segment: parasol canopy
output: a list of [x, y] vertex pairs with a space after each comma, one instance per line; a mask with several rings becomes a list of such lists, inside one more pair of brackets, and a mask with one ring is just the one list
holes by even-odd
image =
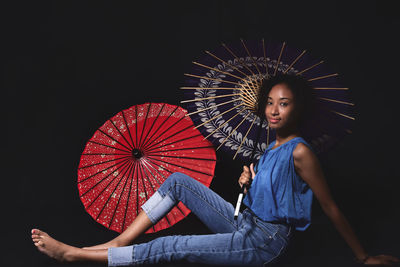
[[[210, 142], [204, 139], [200, 132], [195, 128], [190, 118], [186, 115], [187, 111], [179, 107], [163, 103], [148, 103], [140, 105], [136, 105], [120, 112], [104, 123], [87, 143], [81, 157], [78, 172], [78, 183], [79, 195], [86, 210], [97, 222], [114, 231], [121, 232], [128, 227], [140, 211], [141, 205], [154, 193], [170, 174], [177, 172], [182, 172], [197, 180], [208, 187], [214, 175], [216, 157], [214, 148]], [[190, 210], [180, 203], [155, 225], [146, 232], [149, 233], [159, 231], [175, 224], [189, 214]]]
[[185, 85], [180, 89], [184, 90], [184, 103], [194, 123], [204, 136], [210, 140], [218, 148], [233, 154], [233, 158], [239, 157], [244, 160], [257, 159], [261, 156], [269, 143], [275, 139], [274, 133], [269, 131], [268, 122], [257, 115], [257, 102], [259, 98], [259, 91], [263, 80], [268, 79], [279, 74], [296, 75], [301, 76], [311, 84], [317, 100], [314, 111], [302, 130], [303, 137], [311, 144], [317, 153], [325, 151], [338, 141], [343, 136], [351, 132], [352, 123], [354, 119], [354, 105], [350, 100], [348, 88], [342, 86], [338, 78], [338, 74], [329, 70], [324, 61], [313, 59], [306, 50], [301, 50], [285, 44], [262, 40], [258, 41], [243, 41], [229, 45], [225, 44], [211, 52], [205, 50], [205, 55], [193, 63], [192, 73], [186, 73]]

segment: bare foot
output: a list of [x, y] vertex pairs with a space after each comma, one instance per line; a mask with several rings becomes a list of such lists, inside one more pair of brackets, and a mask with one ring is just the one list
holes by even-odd
[[73, 261], [73, 252], [78, 249], [70, 246], [56, 240], [51, 237], [46, 233], [38, 229], [32, 229], [31, 234], [32, 232], [32, 239], [35, 245], [39, 251], [45, 254], [50, 257], [62, 262], [67, 261]]

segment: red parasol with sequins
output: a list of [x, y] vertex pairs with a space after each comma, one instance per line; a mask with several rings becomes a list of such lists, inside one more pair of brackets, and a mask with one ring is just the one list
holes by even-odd
[[[195, 129], [190, 117], [186, 116], [187, 111], [179, 107], [163, 103], [147, 103], [142, 105], [137, 105], [120, 112], [104, 123], [87, 143], [81, 157], [78, 172], [78, 187], [81, 200], [86, 210], [97, 222], [114, 231], [121, 232], [127, 228], [141, 210], [141, 206], [159, 187], [168, 176], [174, 172], [184, 173], [209, 187], [214, 174], [216, 159], [215, 151], [211, 143], [203, 138], [200, 132]], [[146, 233], [156, 232], [169, 227], [181, 220], [191, 212], [180, 202], [161, 220]]]

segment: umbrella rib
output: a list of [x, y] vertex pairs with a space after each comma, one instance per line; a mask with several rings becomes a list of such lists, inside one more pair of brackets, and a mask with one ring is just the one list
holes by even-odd
[[252, 128], [256, 118], [255, 116], [252, 121], [251, 126], [250, 126], [242, 140], [242, 141], [235, 154], [233, 158], [234, 159], [235, 159], [242, 146], [244, 142], [247, 137], [247, 136]]
[[168, 144], [164, 144], [157, 147], [151, 147], [151, 149], [149, 150], [144, 151], [147, 153], [151, 153], [151, 151], [153, 151], [162, 147], [165, 147], [171, 145], [175, 143], [181, 142], [186, 140], [200, 136], [202, 136], [201, 134], [198, 134], [188, 137], [183, 138], [169, 143]]
[[[146, 145], [147, 147], [149, 141], [152, 140], [153, 137], [167, 121], [168, 121], [178, 108], [178, 106], [175, 107], [175, 108], [167, 117], [158, 127], [157, 130], [154, 131], [150, 138], [149, 137], [145, 143], [144, 141], [143, 147], [146, 148]], [[161, 135], [165, 133], [166, 132], [164, 132], [158, 137], [163, 136]]]
[[230, 94], [214, 96], [202, 98], [196, 98], [194, 99], [181, 101], [180, 103], [194, 102], [196, 101], [212, 99], [221, 98], [232, 96], [235, 96], [242, 95], [242, 93], [236, 93], [234, 94]]
[[[168, 151], [160, 151], [161, 153], [166, 152], [176, 151], [187, 150], [201, 149], [206, 148], [212, 148], [215, 146], [200, 146], [198, 147], [192, 147], [182, 148], [172, 149], [168, 149]], [[152, 152], [148, 152], [148, 154], [152, 154]], [[198, 136], [200, 136], [199, 134]]]
[[332, 77], [338, 76], [338, 73], [333, 73], [335, 74], [331, 74], [327, 75], [314, 78], [307, 80], [309, 81], [313, 81], [327, 78]]
[[146, 145], [148, 139], [147, 137], [151, 132], [151, 131], [153, 128], [155, 124], [155, 123], [158, 119], [159, 118], [162, 111], [165, 105], [165, 104], [164, 102], [160, 110], [155, 119], [154, 119], [152, 124], [146, 136], [144, 141], [143, 142], [142, 146], [140, 148], [145, 146], [145, 143]]
[[[105, 180], [110, 176], [120, 169], [124, 167], [126, 165], [130, 163], [130, 161], [126, 161], [124, 162], [113, 171], [111, 172], [107, 175], [101, 179], [93, 185], [90, 188], [80, 195], [80, 197], [82, 197], [88, 193], [88, 192], [92, 190], [99, 184]], [[116, 166], [115, 164], [114, 166]]]
[[89, 179], [90, 179], [104, 171], [108, 171], [107, 170], [112, 168], [118, 165], [119, 164], [123, 164], [127, 162], [125, 161], [120, 161], [122, 162], [117, 162], [117, 163], [106, 168], [101, 170], [101, 171], [96, 172], [96, 173], [89, 176], [84, 179], [83, 179], [79, 181], [78, 180], [78, 184], [84, 182]]
[[[149, 166], [156, 172], [164, 179], [164, 181], [168, 178], [166, 177], [153, 166], [149, 163], [147, 158], [144, 158], [144, 161], [147, 165], [146, 165], [145, 165], [151, 173], [150, 168], [147, 167], [148, 164], [148, 166]], [[159, 184], [160, 185], [163, 183], [159, 181], [156, 177], [156, 176], [153, 175], [153, 176], [157, 181]]]
[[[202, 174], [210, 176], [214, 176], [211, 174], [207, 173], [196, 170], [186, 167], [177, 165], [173, 163], [169, 162], [168, 162], [154, 158], [150, 156], [146, 157], [156, 165], [162, 168], [164, 168], [160, 166], [155, 163], [154, 160], [167, 164], [175, 166], [179, 168], [185, 169], [191, 171]], [[171, 171], [168, 172], [172, 173]]]
[[130, 149], [134, 149], [133, 148], [129, 142], [122, 133], [111, 119], [109, 119], [109, 120], [114, 127], [125, 141], [128, 145], [129, 145]]
[[186, 116], [188, 116], [198, 113], [203, 112], [210, 109], [215, 108], [222, 105], [228, 104], [233, 102], [238, 101], [238, 99], [235, 99], [225, 102], [219, 104], [213, 105], [209, 107], [202, 109], [186, 114]]
[[148, 106], [147, 105], [147, 110], [146, 115], [144, 119], [144, 123], [140, 134], [140, 140], [139, 138], [138, 148], [140, 149], [142, 146], [142, 141], [143, 133], [145, 132], [145, 128], [149, 112], [150, 112], [151, 104], [150, 102]]
[[265, 43], [264, 38], [262, 39], [263, 49], [265, 63], [266, 77], [268, 78], [270, 77], [268, 69], [268, 66], [266, 54]]
[[354, 106], [354, 103], [353, 103], [342, 101], [337, 100], [328, 98], [320, 97], [317, 98], [320, 99], [332, 102], [343, 104]]
[[242, 44], [246, 51], [249, 57], [250, 57], [253, 62], [255, 67], [261, 76], [261, 73], [258, 67], [256, 62], [250, 53], [243, 40], [244, 39], [240, 39]]
[[242, 62], [242, 60], [237, 57], [223, 42], [222, 45], [230, 54], [231, 52], [231, 56], [232, 54], [238, 62], [244, 67], [253, 75], [255, 75], [255, 74], [246, 64]]
[[198, 128], [211, 121], [231, 111], [234, 109], [244, 105], [244, 103], [242, 103], [240, 104], [235, 106], [230, 109], [223, 112], [204, 122], [203, 123], [196, 126], [195, 128]]
[[[215, 159], [207, 158], [197, 158], [193, 157], [179, 156], [164, 155], [156, 154], [149, 154], [149, 156], [153, 156], [166, 157], [170, 158], [185, 159], [197, 160], [212, 161], [216, 161]], [[166, 152], [168, 152], [167, 150]]]
[[284, 74], [286, 74], [290, 69], [291, 68], [292, 68], [297, 61], [306, 53], [306, 50], [304, 50], [290, 65], [283, 73]]
[[130, 155], [128, 154], [124, 154], [108, 153], [82, 153], [82, 155], [89, 156], [102, 156], [102, 155], [106, 156], [113, 155], [123, 156]]
[[344, 114], [333, 110], [329, 110], [332, 112], [339, 115], [352, 120], [355, 120], [355, 118]]
[[130, 148], [126, 146], [117, 140], [113, 137], [103, 131], [104, 130], [98, 129], [98, 131], [102, 133], [104, 135], [108, 137], [122, 146], [127, 149], [128, 149], [129, 152]]
[[211, 67], [194, 61], [192, 63], [201, 67], [219, 72], [230, 76], [240, 80], [243, 79], [243, 78], [228, 72], [220, 70], [216, 68]]
[[136, 121], [135, 125], [135, 129], [136, 135], [135, 134], [136, 147], [138, 147], [139, 146], [137, 138], [138, 138], [138, 123], [139, 125], [138, 120], [137, 114], [138, 112], [137, 105], [135, 105], [135, 121]]
[[243, 95], [245, 95], [249, 97], [249, 101], [251, 98], [253, 101], [257, 101], [256, 98], [256, 96], [254, 92], [255, 90], [254, 86], [249, 84], [247, 81], [246, 84], [249, 88], [248, 90], [242, 90], [244, 91]]
[[114, 221], [114, 218], [117, 210], [120, 203], [120, 201], [125, 190], [128, 180], [129, 177], [131, 173], [133, 166], [132, 162], [131, 161], [129, 168], [129, 172], [127, 176], [124, 184], [122, 188], [121, 194], [119, 195], [116, 207], [114, 210], [113, 214], [109, 223], [108, 227], [109, 229]]
[[131, 141], [132, 143], [132, 147], [136, 147], [135, 143], [134, 142], [131, 134], [130, 129], [127, 122], [124, 112], [124, 111], [121, 112], [125, 125], [127, 130]]
[[208, 51], [204, 51], [208, 54], [216, 59], [229, 66], [236, 70], [240, 73], [245, 76], [247, 76], [247, 74], [241, 71], [241, 70], [225, 61], [216, 56], [210, 52]]
[[[108, 187], [116, 178], [112, 179], [111, 180], [101, 191], [95, 198], [87, 207], [88, 210], [98, 198], [104, 191], [104, 190], [108, 188]], [[118, 177], [120, 173], [118, 173], [116, 177]], [[127, 164], [126, 165], [121, 168], [125, 168]], [[95, 184], [97, 185], [96, 186], [100, 183], [99, 182]], [[104, 178], [101, 180], [104, 181]], [[108, 174], [107, 178], [109, 176]], [[113, 172], [114, 173], [116, 170]], [[97, 218], [96, 219], [97, 221]]]
[[134, 163], [132, 172], [129, 174], [131, 175], [130, 180], [130, 184], [129, 188], [128, 195], [126, 203], [126, 208], [124, 213], [124, 217], [122, 226], [122, 230], [124, 230], [126, 218], [127, 213], [129, 206], [130, 196], [131, 198], [132, 187], [134, 175], [134, 172], [136, 168], [137, 162], [135, 161]]
[[281, 58], [283, 51], [285, 47], [286, 43], [284, 42], [282, 45], [280, 53], [276, 64], [273, 76], [276, 76], [278, 68]]
[[[146, 151], [153, 150], [154, 146], [159, 144], [164, 141], [167, 140], [173, 136], [190, 128], [193, 125], [190, 125], [180, 130], [157, 142], [155, 142], [149, 146], [145, 148]], [[169, 127], [163, 133], [163, 134], [167, 131], [173, 127], [171, 126], [175, 126], [176, 123], [175, 123]], [[182, 121], [181, 120], [186, 117], [184, 116], [177, 121], [176, 122]], [[163, 135], [161, 133], [161, 135], [159, 137]]]
[[242, 112], [247, 109], [245, 108], [244, 108], [238, 112], [228, 120], [224, 122], [224, 123], [219, 126], [213, 131], [203, 139], [203, 140], [207, 138], [213, 134], [215, 132], [221, 128], [226, 124], [237, 116]]
[[236, 85], [240, 85], [239, 83], [225, 80], [223, 80], [219, 78], [218, 79], [205, 76], [203, 76], [195, 75], [186, 73], [183, 75], [190, 77], [192, 77], [202, 79], [210, 80], [214, 81], [227, 83]]
[[216, 150], [218, 150], [226, 141], [236, 130], [245, 120], [250, 114], [250, 112], [248, 112], [248, 113], [242, 120], [231, 132], [223, 141], [218, 147]]
[[321, 61], [317, 63], [295, 74], [297, 75], [295, 76], [303, 74], [305, 72], [310, 70], [319, 65], [323, 63], [325, 61]]
[[349, 90], [349, 88], [345, 88], [333, 87], [315, 87], [312, 89], [317, 90]]
[[[102, 208], [98, 214], [96, 220], [96, 222], [108, 204], [111, 198], [116, 190], [118, 186], [121, 182], [124, 179], [125, 175], [129, 169], [129, 167], [127, 167], [124, 171], [124, 173], [119, 180], [111, 193], [104, 204]], [[106, 187], [106, 188], [110, 186], [113, 181], [111, 181]], [[104, 190], [100, 193], [104, 192], [105, 189], [102, 189]]]
[[122, 157], [109, 160], [102, 162], [95, 163], [88, 165], [77, 168], [79, 169], [83, 169], [99, 165], [115, 161], [123, 159], [126, 160], [128, 158], [130, 158], [130, 156], [126, 156]]
[[88, 142], [103, 146], [113, 149], [128, 153], [129, 154], [132, 152], [121, 149], [105, 144], [100, 143], [95, 141], [89, 140]]

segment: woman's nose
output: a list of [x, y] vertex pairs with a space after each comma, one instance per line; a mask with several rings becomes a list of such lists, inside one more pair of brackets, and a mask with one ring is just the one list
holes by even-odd
[[274, 115], [278, 115], [279, 114], [279, 110], [277, 105], [272, 105], [271, 108], [271, 114]]

